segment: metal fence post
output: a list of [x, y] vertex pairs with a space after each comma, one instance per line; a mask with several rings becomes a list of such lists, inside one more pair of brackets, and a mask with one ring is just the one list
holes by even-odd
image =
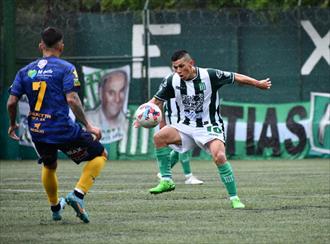
[[147, 87], [145, 95], [148, 101], [150, 99], [151, 87], [149, 73], [150, 60], [149, 57], [149, 51], [148, 49], [150, 40], [149, 37], [150, 33], [149, 32], [149, 11], [148, 7], [149, 3], [149, 0], [146, 0], [143, 12], [144, 35], [144, 46], [145, 52], [144, 65], [145, 85]]
[[19, 157], [18, 152], [19, 147], [18, 143], [13, 141], [8, 137], [7, 132], [9, 121], [7, 114], [6, 103], [8, 96], [7, 90], [11, 83], [14, 78], [16, 70], [16, 64], [15, 60], [16, 56], [15, 49], [16, 51], [15, 34], [16, 19], [15, 16], [15, 1], [9, 0], [3, 0], [2, 4], [3, 16], [3, 51], [4, 49], [3, 58], [4, 66], [3, 75], [4, 79], [2, 84], [0, 104], [0, 114], [4, 115], [6, 116], [0, 116], [1, 131], [0, 140], [3, 144], [2, 150], [0, 150], [0, 158], [11, 159], [15, 159]]

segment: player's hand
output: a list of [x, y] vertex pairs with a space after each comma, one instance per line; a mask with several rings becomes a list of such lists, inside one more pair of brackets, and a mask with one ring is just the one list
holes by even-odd
[[86, 126], [86, 130], [91, 133], [95, 136], [97, 140], [100, 140], [102, 136], [101, 130], [99, 128], [89, 124], [89, 125]]
[[134, 128], [138, 128], [141, 127], [141, 126], [137, 120], [134, 120], [133, 122], [133, 126]]
[[159, 129], [161, 129], [166, 126], [166, 123], [164, 119], [162, 119], [159, 124]]
[[19, 138], [16, 134], [15, 130], [19, 128], [18, 124], [14, 124], [16, 125], [11, 125], [8, 130], [8, 134], [10, 137], [11, 138], [14, 140], [19, 141]]
[[270, 89], [272, 84], [270, 78], [266, 78], [268, 79], [261, 80], [260, 79], [256, 85], [257, 88], [265, 90], [268, 89]]

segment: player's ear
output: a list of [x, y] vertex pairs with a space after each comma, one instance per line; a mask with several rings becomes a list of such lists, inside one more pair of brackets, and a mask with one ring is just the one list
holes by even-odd
[[42, 52], [45, 48], [45, 44], [41, 41], [38, 46], [40, 52]]
[[61, 42], [57, 43], [56, 49], [60, 52], [62, 53], [64, 49], [64, 44], [61, 40]]
[[193, 59], [191, 59], [189, 63], [193, 66], [195, 66], [195, 60]]

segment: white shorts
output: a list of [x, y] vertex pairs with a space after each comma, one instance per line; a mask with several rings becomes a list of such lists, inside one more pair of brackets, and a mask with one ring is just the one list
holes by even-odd
[[182, 141], [181, 145], [172, 144], [168, 145], [174, 150], [180, 153], [186, 152], [194, 148], [196, 145], [203, 149], [207, 152], [210, 153], [208, 148], [207, 143], [215, 139], [217, 139], [225, 143], [224, 131], [221, 127], [217, 126], [194, 127], [189, 126], [184, 124], [171, 124], [167, 126], [174, 128], [178, 130]]

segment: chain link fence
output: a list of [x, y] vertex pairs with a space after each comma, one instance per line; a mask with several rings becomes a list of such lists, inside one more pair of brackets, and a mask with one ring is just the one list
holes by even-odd
[[[161, 74], [152, 74], [157, 67], [161, 67], [165, 70], [170, 70], [170, 63], [169, 59], [173, 51], [183, 48], [190, 51], [199, 66], [219, 68], [249, 75], [259, 79], [271, 77], [273, 84], [273, 91], [266, 96], [261, 92], [246, 88], [238, 87], [233, 94], [231, 88], [224, 88], [220, 94], [226, 100], [232, 100], [246, 102], [291, 102], [308, 100], [311, 91], [329, 91], [330, 69], [325, 57], [320, 57], [308, 75], [303, 75], [301, 69], [316, 47], [312, 38], [302, 26], [302, 21], [309, 21], [319, 39], [325, 38], [329, 30], [330, 20], [330, 10], [314, 8], [302, 9], [297, 9], [282, 11], [275, 9], [260, 11], [255, 11], [243, 9], [223, 9], [216, 11], [199, 10], [175, 11], [150, 11], [150, 25], [151, 37], [150, 41], [151, 85], [152, 94], [156, 91], [161, 80]], [[125, 57], [129, 59], [128, 63], [133, 66], [133, 70], [140, 69], [141, 75], [132, 74], [131, 90], [136, 92], [130, 96], [130, 103], [142, 103], [145, 99], [143, 89], [145, 89], [142, 68], [144, 54], [143, 33], [137, 27], [142, 25], [142, 12], [124, 12], [107, 14], [74, 12], [67, 13], [60, 9], [56, 9], [46, 12], [44, 16], [27, 10], [18, 9], [17, 14], [17, 55], [20, 60], [24, 57], [35, 57], [39, 55], [37, 48], [40, 36], [40, 32], [45, 26], [52, 25], [61, 28], [65, 35], [65, 57], [82, 57], [74, 63], [79, 67], [84, 58], [96, 57], [90, 60], [89, 65], [106, 68], [123, 65], [123, 63], [116, 64], [111, 58]], [[165, 30], [168, 25], [178, 26], [179, 33], [161, 33], [161, 27]], [[134, 58], [138, 58], [140, 64], [133, 64]], [[328, 55], [328, 50], [324, 50], [324, 56]], [[24, 63], [18, 62], [18, 68]], [[111, 59], [100, 59], [105, 56]], [[96, 62], [98, 56], [101, 61]]]

